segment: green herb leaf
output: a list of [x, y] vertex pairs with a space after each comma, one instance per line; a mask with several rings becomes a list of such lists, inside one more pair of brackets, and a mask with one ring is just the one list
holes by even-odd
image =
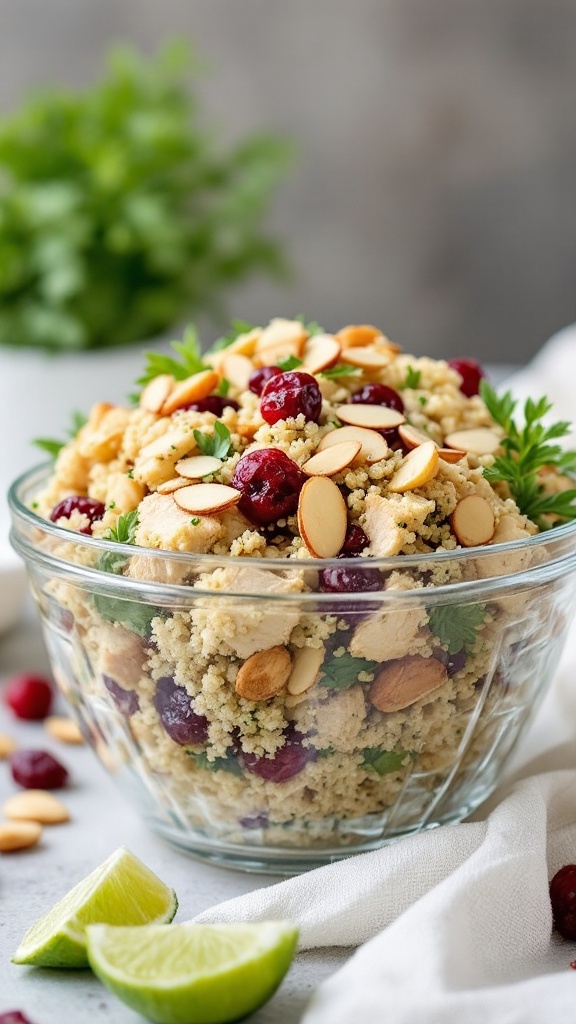
[[480, 386], [480, 394], [494, 421], [503, 428], [505, 435], [501, 443], [504, 454], [497, 456], [492, 465], [484, 468], [484, 476], [491, 481], [502, 481], [507, 484], [513, 497], [521, 511], [542, 529], [547, 529], [550, 525], [544, 517], [548, 515], [564, 520], [576, 519], [576, 489], [568, 489], [559, 493], [547, 494], [539, 477], [540, 470], [549, 468], [564, 474], [575, 472], [576, 466], [576, 451], [565, 452], [560, 444], [550, 443], [570, 433], [571, 426], [568, 421], [560, 421], [547, 425], [541, 421], [551, 409], [551, 403], [544, 397], [537, 401], [527, 399], [523, 412], [523, 425], [519, 426], [513, 418], [517, 404], [510, 391], [499, 397], [486, 381], [482, 380]]
[[290, 371], [302, 365], [302, 360], [290, 354], [289, 356], [277, 361], [276, 365], [284, 372]]
[[439, 639], [441, 643], [447, 645], [449, 654], [455, 654], [464, 648], [469, 649], [475, 644], [478, 629], [484, 621], [486, 616], [486, 604], [460, 605], [450, 604], [438, 606], [430, 610], [428, 626], [433, 635]]
[[[47, 452], [54, 461], [62, 448], [68, 443], [67, 440], [61, 441], [55, 439], [39, 438], [32, 441], [35, 446]], [[71, 413], [71, 425], [66, 431], [69, 439], [73, 439], [84, 425], [87, 421], [86, 415], [76, 410]]]
[[233, 320], [231, 330], [225, 335], [216, 340], [209, 350], [209, 353], [220, 351], [230, 346], [240, 335], [249, 333], [255, 329], [255, 326], [242, 320]]
[[406, 766], [406, 759], [412, 755], [405, 751], [389, 751], [378, 748], [364, 748], [363, 753], [363, 765], [372, 769], [382, 776], [395, 772], [403, 770]]
[[416, 389], [419, 385], [421, 377], [421, 370], [414, 370], [412, 366], [408, 366], [406, 378], [402, 388]]
[[301, 323], [302, 323], [305, 329], [309, 336], [312, 336], [325, 333], [325, 329], [319, 324], [315, 321], [311, 321], [307, 322], [305, 317], [300, 314], [295, 319]]
[[327, 688], [344, 689], [349, 688], [358, 682], [358, 674], [363, 673], [373, 673], [379, 663], [360, 658], [355, 658], [346, 651], [341, 657], [333, 657], [323, 664], [322, 670], [323, 674], [318, 682]]
[[193, 761], [197, 768], [214, 772], [222, 770], [238, 776], [243, 774], [242, 769], [237, 759], [233, 757], [217, 757], [213, 760], [208, 760], [207, 754], [203, 751], [197, 752], [186, 748], [185, 752]]
[[319, 372], [319, 375], [328, 379], [337, 379], [341, 377], [347, 377], [361, 374], [361, 369], [350, 364], [340, 363]]
[[146, 364], [144, 374], [137, 380], [137, 384], [143, 386], [156, 377], [165, 374], [171, 374], [177, 380], [182, 380], [205, 369], [206, 365], [202, 358], [200, 344], [196, 328], [190, 324], [185, 330], [182, 341], [174, 340], [169, 344], [179, 357], [176, 359], [164, 353], [146, 352]]
[[331, 756], [335, 752], [333, 746], [328, 747], [319, 749], [316, 750], [316, 758], [323, 758]]
[[219, 126], [202, 115], [200, 90], [195, 91], [189, 77], [202, 69], [184, 38], [167, 43], [156, 56], [148, 57], [129, 47], [115, 49], [108, 57], [108, 69], [102, 80], [85, 90], [44, 89], [0, 123], [0, 344], [35, 346], [59, 351], [119, 345], [159, 335], [201, 309], [220, 316], [224, 295], [233, 285], [257, 272], [281, 276], [284, 270], [280, 247], [261, 229], [272, 190], [291, 159], [290, 145], [269, 135], [251, 135], [232, 145], [223, 144]]
[[226, 377], [222, 377], [217, 388], [215, 393], [221, 397], [226, 397], [230, 389], [230, 382]]
[[[142, 636], [149, 636], [151, 620], [159, 615], [159, 609], [143, 603], [105, 595], [95, 594], [93, 598], [94, 606], [103, 619], [112, 622], [118, 622]], [[135, 537], [138, 524], [138, 509], [119, 516], [117, 522], [104, 534], [103, 539], [125, 544], [135, 544]], [[111, 550], [103, 553], [98, 560], [97, 568], [102, 571], [118, 575], [122, 573], [127, 561], [125, 555]]]
[[196, 429], [193, 432], [198, 447], [203, 454], [213, 456], [222, 460], [226, 459], [233, 449], [228, 428], [221, 421], [217, 420], [214, 424], [214, 435], [211, 436]]

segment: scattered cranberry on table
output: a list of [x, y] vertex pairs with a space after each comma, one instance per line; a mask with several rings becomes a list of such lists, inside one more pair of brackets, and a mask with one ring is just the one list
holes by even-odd
[[467, 397], [472, 397], [479, 394], [480, 382], [486, 375], [480, 364], [475, 360], [468, 358], [455, 358], [448, 361], [448, 365], [457, 372], [459, 373], [462, 379], [460, 386], [460, 391]]
[[322, 405], [322, 396], [316, 379], [308, 373], [300, 371], [287, 371], [271, 377], [264, 386], [261, 394], [260, 409], [262, 417], [268, 424], [272, 425], [282, 419], [295, 418], [302, 413], [308, 421], [319, 422]]
[[32, 1024], [29, 1018], [24, 1015], [20, 1010], [11, 1010], [0, 1014], [0, 1024]]
[[555, 929], [565, 938], [576, 941], [576, 864], [569, 864], [562, 867], [554, 876], [550, 884], [550, 895]]
[[297, 509], [299, 494], [307, 478], [296, 463], [280, 449], [266, 448], [249, 452], [242, 457], [237, 464], [231, 485], [243, 493], [237, 508], [252, 522], [263, 525], [275, 522], [279, 519], [295, 513]]
[[11, 773], [15, 781], [24, 788], [31, 789], [44, 789], [48, 790], [61, 788], [66, 784], [68, 777], [67, 769], [49, 753], [41, 750], [25, 749], [18, 749], [11, 755], [10, 762]]
[[78, 532], [89, 535], [92, 533], [92, 525], [94, 521], [102, 519], [105, 513], [105, 505], [101, 502], [94, 499], [77, 495], [73, 495], [66, 498], [59, 502], [52, 510], [50, 514], [50, 520], [55, 523], [61, 518], [65, 518], [70, 519], [73, 513], [77, 511], [88, 518], [89, 523]]
[[7, 681], [4, 693], [4, 701], [19, 719], [34, 721], [40, 721], [47, 717], [51, 709], [53, 695], [50, 683], [42, 677], [29, 674], [22, 674], [13, 677]]

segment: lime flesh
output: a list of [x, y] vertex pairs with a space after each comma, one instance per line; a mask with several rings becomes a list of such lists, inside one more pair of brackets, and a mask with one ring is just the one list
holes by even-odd
[[158, 1024], [223, 1024], [237, 1020], [255, 1010], [270, 998], [286, 974], [294, 955], [298, 934], [297, 928], [285, 920], [259, 923], [214, 925], [186, 923], [179, 925], [138, 928], [92, 925], [87, 928], [88, 957], [93, 971], [108, 988], [126, 1004]]
[[128, 850], [121, 848], [75, 886], [29, 929], [12, 959], [14, 963], [49, 967], [84, 968], [89, 965], [86, 950], [85, 927], [89, 924], [100, 922], [113, 925], [139, 925], [165, 923], [173, 919], [178, 905], [176, 895], [150, 870]]

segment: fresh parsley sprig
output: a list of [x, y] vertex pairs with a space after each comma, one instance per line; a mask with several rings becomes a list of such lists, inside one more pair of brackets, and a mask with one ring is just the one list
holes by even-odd
[[[118, 622], [142, 637], [149, 636], [151, 620], [159, 615], [159, 610], [153, 606], [141, 602], [94, 593], [93, 600], [96, 610], [104, 620], [114, 623]], [[120, 515], [115, 525], [109, 528], [103, 536], [103, 539], [119, 543], [132, 545], [136, 543], [136, 533], [138, 525], [138, 509]], [[103, 553], [99, 558], [97, 568], [102, 571], [118, 575], [122, 574], [127, 560], [125, 555], [110, 550]]]
[[544, 518], [551, 515], [554, 519], [567, 520], [576, 518], [576, 488], [570, 488], [558, 493], [546, 494], [539, 475], [541, 470], [550, 468], [563, 475], [576, 472], [576, 452], [564, 450], [556, 441], [570, 433], [571, 423], [562, 420], [549, 424], [542, 422], [552, 407], [546, 396], [537, 401], [529, 399], [525, 402], [523, 413], [523, 425], [518, 425], [514, 418], [517, 402], [508, 391], [500, 397], [484, 379], [480, 386], [480, 394], [494, 421], [503, 428], [505, 435], [501, 443], [503, 454], [496, 457], [492, 465], [484, 468], [484, 475], [488, 480], [505, 482], [522, 513], [543, 529], [550, 528], [551, 523]]
[[373, 673], [377, 666], [377, 662], [361, 658], [355, 658], [346, 651], [339, 657], [333, 657], [326, 661], [322, 670], [323, 674], [319, 681], [322, 686], [335, 689], [346, 689], [356, 684], [360, 673]]
[[175, 358], [165, 353], [145, 352], [147, 363], [143, 374], [136, 383], [143, 386], [156, 377], [165, 374], [170, 374], [177, 380], [182, 380], [205, 369], [206, 366], [202, 358], [199, 338], [196, 328], [192, 325], [188, 325], [181, 341], [174, 340], [169, 344], [179, 358]]
[[401, 771], [406, 765], [407, 758], [415, 756], [405, 751], [390, 751], [381, 749], [382, 748], [364, 748], [362, 766], [371, 768], [381, 776], [384, 776], [392, 772]]
[[226, 459], [233, 449], [230, 432], [224, 423], [217, 420], [214, 424], [214, 435], [211, 436], [197, 429], [193, 431], [194, 437], [198, 447], [203, 455], [213, 456], [222, 460]]
[[[62, 448], [68, 443], [67, 440], [60, 441], [60, 440], [48, 438], [38, 438], [31, 441], [35, 446], [46, 452], [55, 460]], [[71, 425], [66, 431], [69, 439], [75, 438], [80, 429], [84, 426], [87, 421], [86, 416], [82, 413], [78, 411], [73, 411], [71, 415]]]
[[341, 377], [357, 376], [362, 372], [360, 368], [356, 367], [351, 364], [345, 363], [338, 363], [333, 366], [324, 370], [320, 371], [319, 375], [328, 379], [337, 379]]
[[464, 649], [470, 650], [476, 641], [477, 633], [486, 616], [486, 604], [459, 605], [450, 604], [435, 607], [429, 611], [429, 617], [428, 626], [433, 635], [437, 637], [441, 643], [446, 644], [449, 654], [455, 654]]

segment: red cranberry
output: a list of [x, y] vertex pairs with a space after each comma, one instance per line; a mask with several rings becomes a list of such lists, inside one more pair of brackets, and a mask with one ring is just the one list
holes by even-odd
[[377, 569], [355, 567], [335, 566], [337, 567], [320, 570], [320, 588], [321, 592], [338, 593], [353, 593], [379, 591], [382, 587], [382, 579]]
[[50, 521], [55, 522], [61, 518], [65, 518], [69, 519], [76, 510], [86, 516], [89, 520], [88, 525], [82, 528], [79, 532], [85, 534], [92, 534], [92, 522], [103, 518], [105, 511], [105, 506], [102, 502], [86, 497], [76, 495], [64, 499], [57, 504], [52, 510], [50, 514]]
[[433, 657], [442, 663], [446, 668], [449, 676], [453, 676], [463, 668], [467, 659], [467, 655], [464, 647], [456, 653], [445, 652], [442, 648], [436, 648], [433, 652]]
[[369, 546], [369, 539], [361, 527], [356, 524], [349, 524], [344, 542], [339, 557], [348, 557], [360, 555], [365, 548]]
[[136, 692], [122, 687], [110, 676], [103, 675], [102, 679], [106, 688], [110, 694], [117, 709], [123, 716], [130, 717], [139, 710], [139, 699]]
[[289, 371], [272, 376], [265, 385], [262, 391], [260, 406], [261, 415], [267, 423], [273, 424], [282, 419], [295, 418], [302, 413], [308, 421], [319, 422], [322, 405], [322, 397], [318, 384], [314, 377], [307, 373], [299, 371]]
[[280, 449], [266, 448], [249, 452], [240, 459], [236, 467], [231, 485], [243, 493], [237, 508], [253, 522], [262, 525], [271, 523], [296, 511], [300, 492], [306, 479], [296, 463], [292, 460]]
[[196, 714], [192, 709], [190, 696], [184, 687], [177, 686], [171, 677], [163, 677], [158, 681], [154, 698], [154, 705], [166, 732], [178, 744], [183, 746], [203, 744], [208, 736], [208, 721], [204, 716]]
[[295, 731], [289, 735], [285, 745], [281, 748], [271, 757], [260, 757], [251, 753], [242, 753], [242, 760], [247, 771], [269, 781], [276, 783], [285, 782], [300, 772], [308, 762], [316, 759], [316, 752], [314, 748], [304, 748], [301, 742], [304, 737]]
[[40, 750], [20, 749], [13, 753], [10, 760], [10, 764], [12, 775], [15, 781], [24, 788], [43, 789], [57, 789], [62, 787], [66, 784], [68, 777], [68, 772], [52, 755], [45, 751]]
[[49, 682], [40, 677], [24, 674], [11, 678], [7, 684], [4, 697], [6, 703], [19, 719], [42, 721], [48, 714], [52, 703], [52, 688]]
[[12, 1011], [8, 1011], [0, 1014], [0, 1024], [33, 1024], [20, 1010], [14, 1010]]
[[565, 939], [576, 940], [576, 865], [570, 864], [562, 867], [554, 876], [550, 884], [550, 896], [555, 928]]
[[352, 395], [350, 399], [350, 403], [371, 404], [383, 406], [396, 410], [400, 413], [404, 413], [404, 404], [400, 395], [392, 388], [386, 385], [379, 383], [370, 383], [365, 385]]
[[248, 382], [248, 388], [253, 393], [260, 396], [265, 385], [269, 379], [282, 373], [282, 370], [277, 366], [265, 366], [259, 369], [255, 369], [250, 375]]
[[212, 413], [219, 418], [227, 406], [236, 410], [240, 407], [237, 402], [225, 396], [214, 395], [210, 395], [200, 400], [184, 407], [187, 410], [201, 412], [199, 413], [208, 412]]
[[466, 396], [471, 397], [479, 393], [480, 382], [486, 375], [482, 367], [477, 361], [467, 358], [456, 358], [448, 361], [448, 365], [461, 375], [460, 391]]

